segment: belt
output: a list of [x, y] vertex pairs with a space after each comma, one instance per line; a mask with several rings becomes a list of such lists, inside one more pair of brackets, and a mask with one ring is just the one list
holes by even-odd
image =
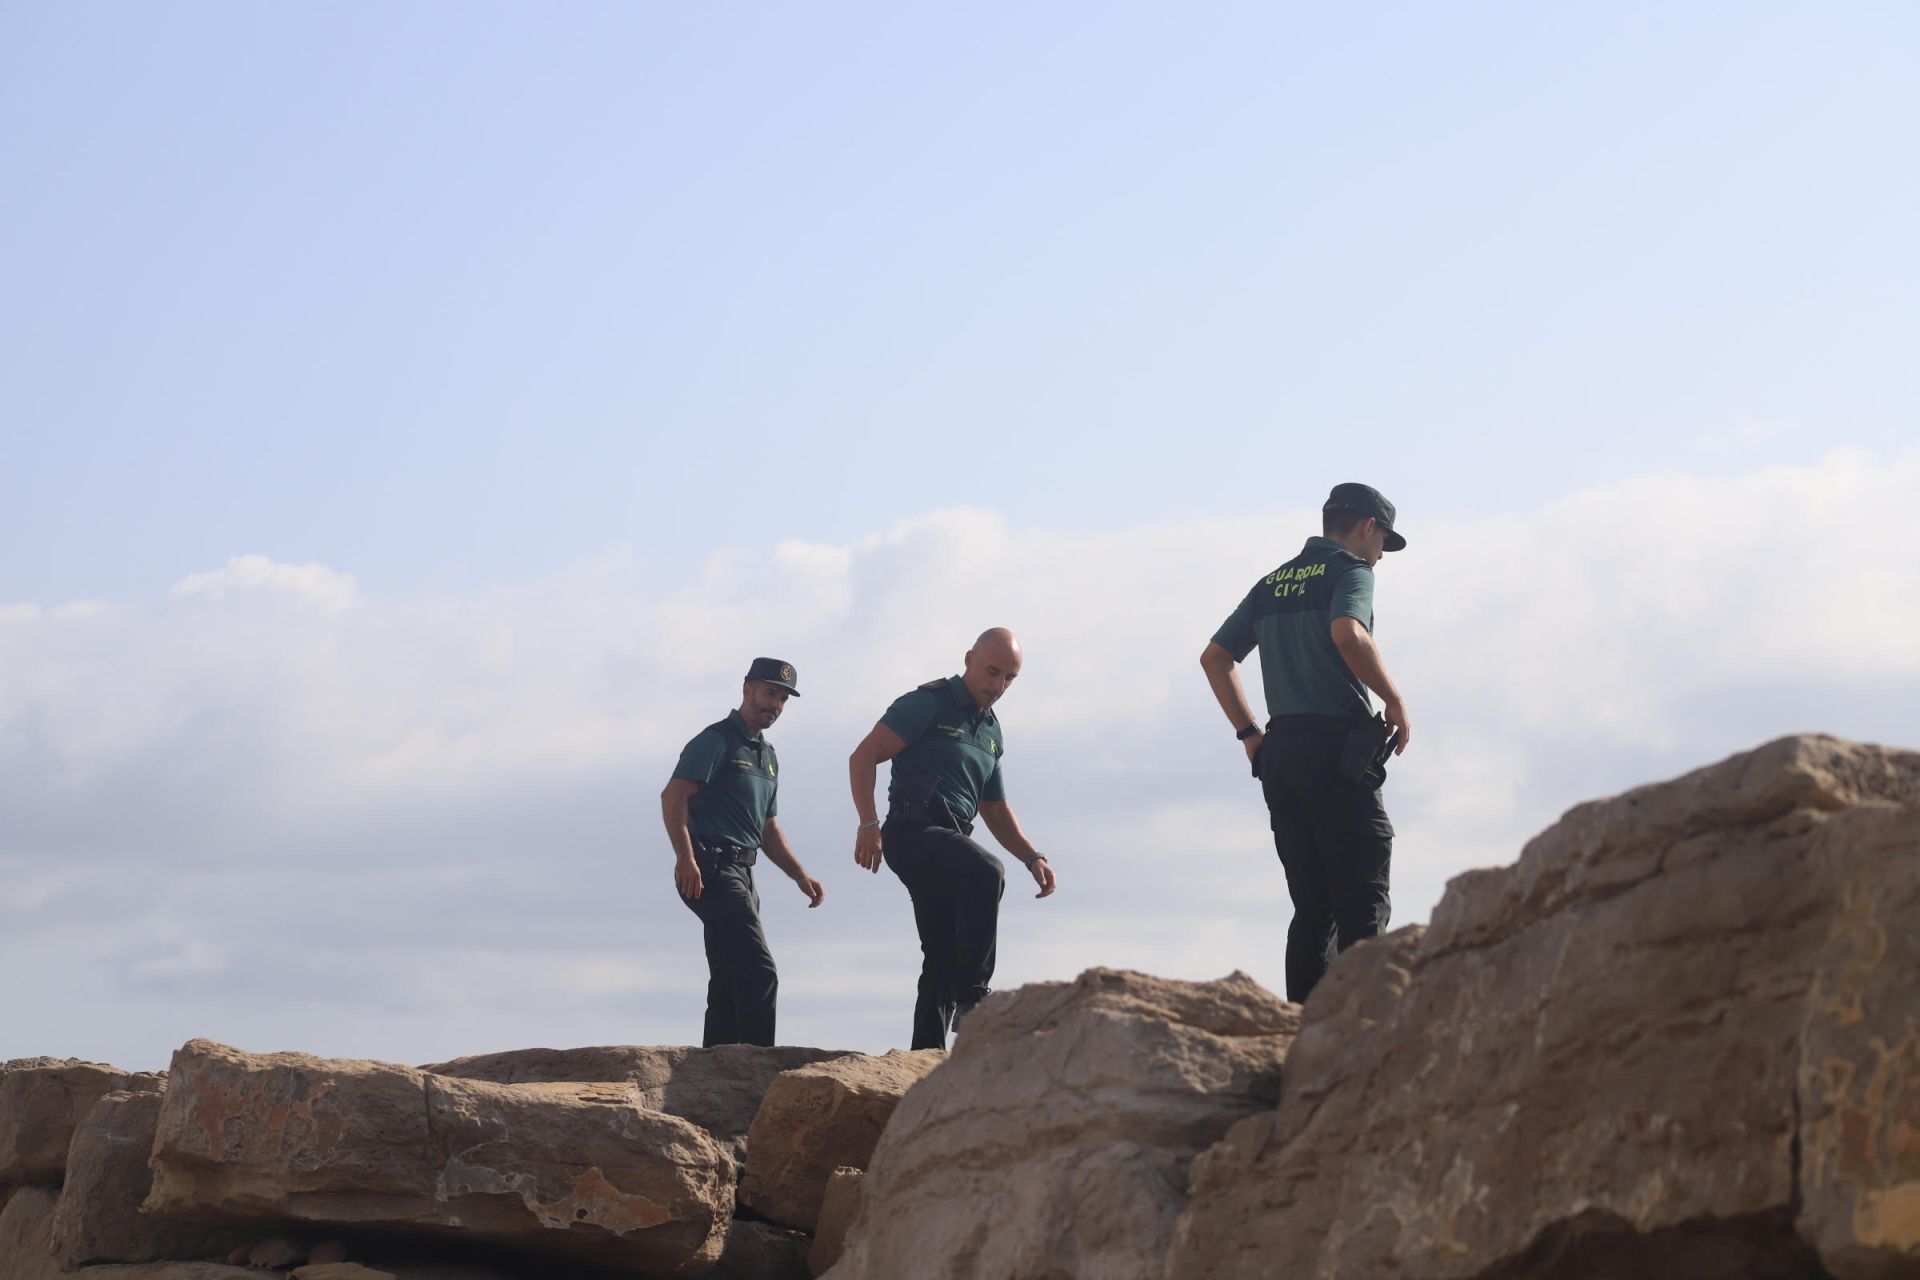
[[733, 864], [752, 866], [756, 861], [757, 851], [753, 848], [731, 843], [706, 841], [695, 839], [692, 844], [697, 855], [705, 855], [720, 865]]
[[898, 811], [890, 811], [887, 819], [888, 823], [901, 822], [913, 825], [949, 830], [970, 837], [975, 826], [971, 821], [959, 819], [946, 805], [942, 804], [914, 817]]
[[1267, 722], [1267, 731], [1280, 728], [1349, 729], [1368, 722], [1367, 718], [1356, 716], [1300, 713], [1274, 716]]

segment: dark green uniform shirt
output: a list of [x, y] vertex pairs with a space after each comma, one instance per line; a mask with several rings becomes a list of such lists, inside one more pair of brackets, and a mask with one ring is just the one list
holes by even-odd
[[726, 718], [707, 727], [686, 744], [672, 775], [701, 784], [688, 803], [688, 828], [693, 840], [759, 848], [765, 821], [777, 815], [777, 759], [773, 746], [762, 736], [751, 734], [737, 709]]
[[1005, 747], [996, 715], [976, 704], [958, 675], [923, 685], [893, 701], [880, 721], [908, 745], [893, 758], [888, 793], [890, 814], [920, 815], [931, 796], [945, 801], [956, 819], [971, 822], [981, 802], [1005, 799], [1000, 762]]
[[1333, 619], [1351, 615], [1372, 633], [1374, 572], [1364, 561], [1325, 537], [1309, 537], [1301, 554], [1255, 584], [1212, 639], [1240, 661], [1258, 645], [1269, 717], [1298, 714], [1368, 717], [1373, 712], [1367, 688], [1346, 664], [1330, 634]]

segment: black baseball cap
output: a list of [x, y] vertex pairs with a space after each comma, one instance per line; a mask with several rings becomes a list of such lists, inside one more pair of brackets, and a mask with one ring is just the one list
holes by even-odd
[[762, 657], [754, 659], [744, 680], [748, 682], [763, 682], [785, 689], [793, 696], [799, 696], [799, 692], [795, 686], [796, 672], [792, 665], [773, 658]]
[[1397, 510], [1379, 491], [1367, 485], [1355, 482], [1335, 484], [1323, 508], [1323, 512], [1339, 509], [1355, 511], [1363, 516], [1371, 516], [1388, 531], [1383, 550], [1393, 552], [1406, 548], [1406, 539], [1393, 528]]

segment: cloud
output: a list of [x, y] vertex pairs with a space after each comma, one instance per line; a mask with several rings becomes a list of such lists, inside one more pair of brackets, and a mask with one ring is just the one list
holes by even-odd
[[[1316, 517], [1306, 503], [1271, 515], [1153, 524], [1103, 533], [1013, 527], [988, 509], [941, 510], [839, 546], [796, 541], [720, 553], [679, 579], [632, 548], [607, 549], [539, 582], [457, 596], [368, 597], [339, 570], [243, 555], [139, 603], [8, 606], [0, 623], [0, 962], [15, 976], [0, 1054], [79, 1053], [151, 1067], [188, 1036], [412, 1060], [532, 1043], [684, 1041], [696, 1034], [703, 985], [697, 923], [671, 893], [655, 795], [684, 739], [732, 706], [748, 659], [767, 653], [796, 663], [804, 693], [780, 724], [783, 824], [830, 894], [817, 912], [764, 865], [760, 887], [783, 976], [782, 1039], [878, 1049], [905, 1039], [918, 951], [900, 886], [853, 868], [844, 755], [895, 694], [951, 670], [983, 626], [1014, 625], [1027, 645], [1027, 667], [1005, 705], [1010, 796], [1063, 877], [1060, 896], [1037, 903], [1012, 869], [1001, 946], [1002, 985], [1109, 962], [1198, 977], [1244, 968], [1277, 987], [1288, 908], [1256, 787], [1199, 674], [1197, 654], [1248, 585], [1295, 551]], [[1523, 839], [1571, 803], [1693, 766], [1783, 732], [1817, 729], [1910, 742], [1920, 736], [1920, 560], [1901, 546], [1897, 516], [1920, 505], [1920, 450], [1893, 457], [1838, 452], [1817, 464], [1716, 479], [1663, 474], [1578, 492], [1518, 515], [1403, 518], [1413, 545], [1380, 572], [1378, 635], [1415, 718], [1415, 747], [1393, 769], [1396, 920], [1424, 919], [1449, 875], [1514, 858]]]

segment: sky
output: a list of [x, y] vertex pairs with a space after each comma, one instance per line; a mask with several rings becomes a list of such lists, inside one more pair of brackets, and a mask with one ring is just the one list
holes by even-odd
[[1452, 874], [1505, 862], [1564, 809], [1800, 730], [1920, 744], [1920, 558], [1903, 526], [1920, 501], [1919, 13], [1907, 4], [1050, 5], [969, 7], [414, 4], [119, 6], [24, 1], [0, 7], [0, 983], [0, 1059], [50, 1052], [155, 1069], [187, 1038], [410, 1062], [531, 1046], [696, 1040], [704, 985], [697, 920], [674, 898], [656, 794], [684, 740], [731, 707], [752, 656], [791, 660], [805, 692], [779, 724], [782, 826], [829, 896], [818, 911], [763, 864], [760, 895], [782, 977], [781, 1040], [874, 1050], [906, 1043], [918, 956], [904, 889], [854, 868], [844, 756], [897, 693], [952, 670], [979, 629], [1014, 626], [1027, 666], [1003, 706], [1010, 799], [1062, 880], [1043, 903], [1009, 880], [996, 985], [1068, 977], [1096, 963], [1202, 979], [1241, 968], [1278, 990], [1288, 903], [1257, 790], [1195, 660], [1246, 587], [1299, 549], [1331, 484], [1362, 479], [1396, 502], [1410, 546], [1380, 566], [1377, 634], [1416, 727], [1390, 778], [1396, 924], [1425, 920]]

